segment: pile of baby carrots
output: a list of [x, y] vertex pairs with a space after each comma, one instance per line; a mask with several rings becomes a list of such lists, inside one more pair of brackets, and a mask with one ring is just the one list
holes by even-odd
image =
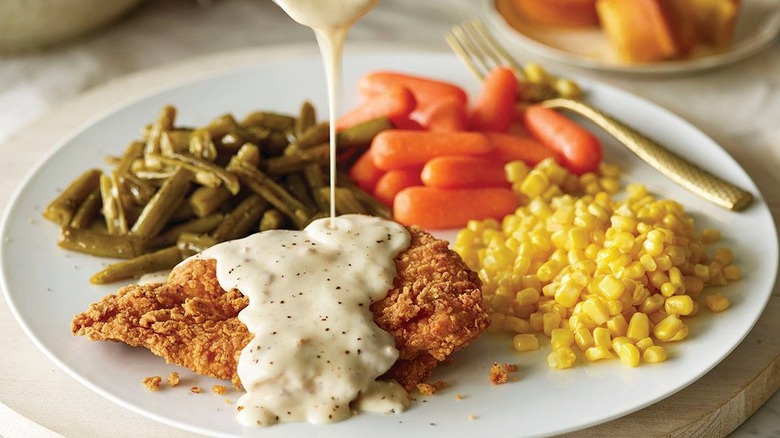
[[597, 170], [602, 154], [599, 140], [584, 128], [553, 110], [525, 102], [516, 76], [509, 68], [495, 68], [484, 80], [476, 100], [470, 105], [465, 91], [457, 85], [434, 79], [387, 71], [372, 72], [361, 78], [357, 86], [363, 102], [338, 120], [337, 129], [342, 130], [379, 117], [387, 117], [396, 129], [384, 131], [375, 137], [370, 147], [351, 167], [350, 176], [358, 186], [393, 208], [394, 218], [401, 223], [418, 225], [428, 229], [444, 229], [462, 227], [471, 219], [499, 219], [515, 210], [520, 203], [506, 179], [503, 165], [511, 161], [521, 160], [532, 166], [551, 156], [576, 175]]

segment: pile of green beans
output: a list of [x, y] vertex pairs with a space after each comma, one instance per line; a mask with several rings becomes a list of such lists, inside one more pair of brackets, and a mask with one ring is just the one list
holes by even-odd
[[[229, 115], [224, 115], [199, 128], [176, 126], [176, 108], [165, 105], [155, 121], [142, 130], [142, 139], [132, 142], [121, 156], [108, 158], [112, 170], [89, 169], [72, 182], [44, 209], [43, 216], [61, 227], [59, 247], [102, 257], [126, 259], [108, 266], [89, 279], [94, 284], [109, 283], [171, 268], [187, 257], [220, 242], [244, 237], [255, 232], [273, 229], [303, 229], [311, 220], [329, 215], [329, 131], [327, 123], [318, 123], [315, 108], [305, 101], [297, 117], [265, 111], [253, 112], [240, 121]], [[380, 117], [348, 129], [337, 134], [337, 151], [340, 165], [348, 166], [365, 151], [376, 134], [392, 127], [389, 120]], [[391, 218], [389, 209], [353, 184], [345, 172], [340, 170], [335, 195], [337, 214], [360, 213]]]

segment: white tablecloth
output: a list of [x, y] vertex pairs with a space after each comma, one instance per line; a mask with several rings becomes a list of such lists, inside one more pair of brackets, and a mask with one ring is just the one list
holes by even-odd
[[[84, 91], [126, 74], [210, 53], [241, 48], [312, 40], [310, 31], [294, 24], [270, 0], [218, 0], [205, 7], [191, 0], [161, 0], [148, 2], [128, 17], [102, 31], [47, 50], [0, 59], [0, 143], [29, 122]], [[728, 67], [694, 75], [670, 77], [631, 77], [576, 70], [552, 63], [546, 63], [554, 71], [594, 77], [638, 94], [679, 114], [721, 143], [751, 175], [766, 198], [776, 220], [780, 211], [780, 171], [780, 65], [780, 45], [776, 43], [763, 53]], [[133, 425], [133, 429], [117, 429], [113, 436], [193, 436], [156, 423], [114, 406], [69, 378], [34, 348], [11, 318], [6, 303], [0, 300], [0, 407], [0, 436], [13, 437], [44, 436], [76, 436], [108, 430], [110, 424]], [[436, 0], [425, 2], [414, 0], [386, 0], [354, 28], [350, 40], [419, 43], [445, 47], [442, 36], [451, 25], [471, 16], [480, 15], [480, 0]], [[780, 396], [775, 396], [734, 433], [738, 436], [778, 436], [780, 432]], [[26, 169], [16, 169], [11, 161], [0, 162], [0, 212]], [[73, 403], [52, 405], [40, 402], [49, 390], [63, 397], [70, 393]], [[13, 151], [33, 163], [41, 151]], [[521, 60], [533, 58], [520, 52]]]

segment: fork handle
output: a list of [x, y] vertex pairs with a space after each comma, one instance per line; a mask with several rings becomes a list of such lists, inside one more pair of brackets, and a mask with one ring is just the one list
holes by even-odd
[[546, 100], [540, 103], [545, 107], [567, 109], [583, 116], [602, 128], [655, 169], [695, 194], [720, 206], [735, 211], [743, 210], [753, 201], [753, 195], [719, 178], [664, 148], [654, 141], [605, 113], [584, 102], [566, 98], [555, 98]]

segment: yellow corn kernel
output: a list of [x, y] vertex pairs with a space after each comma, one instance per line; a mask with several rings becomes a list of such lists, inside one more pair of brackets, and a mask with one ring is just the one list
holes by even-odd
[[663, 307], [665, 299], [662, 295], [658, 294], [654, 294], [645, 299], [643, 303], [639, 307], [639, 311], [649, 315], [657, 311]]
[[713, 260], [718, 262], [723, 265], [729, 265], [733, 260], [733, 255], [732, 251], [728, 248], [724, 247], [720, 247], [715, 250], [713, 256]]
[[595, 347], [590, 347], [585, 350], [585, 354], [586, 358], [590, 361], [597, 361], [603, 359], [610, 359], [614, 357], [613, 355], [607, 347], [599, 346], [593, 346]]
[[619, 300], [607, 300], [606, 305], [608, 310], [608, 314], [611, 316], [615, 316], [622, 313], [623, 309], [623, 302]]
[[585, 314], [580, 314], [578, 315], [574, 315], [569, 318], [569, 324], [571, 328], [575, 329], [584, 328], [589, 330], [593, 330], [596, 326], [595, 322], [594, 322]]
[[646, 350], [654, 345], [652, 338], [648, 337], [647, 337], [635, 342], [635, 344], [640, 351], [644, 353]]
[[692, 298], [696, 298], [700, 294], [704, 287], [704, 282], [700, 278], [693, 276], [684, 276], [684, 284], [685, 290], [687, 295], [691, 296]]
[[543, 331], [545, 335], [549, 337], [554, 329], [559, 328], [562, 320], [561, 316], [559, 314], [552, 312], [548, 313], [543, 313]]
[[531, 170], [527, 176], [520, 183], [519, 189], [521, 193], [531, 198], [541, 195], [549, 186], [549, 179], [545, 174], [536, 170]]
[[556, 263], [552, 261], [547, 261], [540, 266], [536, 273], [536, 275], [540, 281], [545, 282], [551, 281], [560, 270], [560, 266]]
[[647, 187], [640, 183], [631, 183], [626, 186], [626, 191], [629, 199], [639, 199], [647, 195]]
[[551, 336], [551, 345], [554, 350], [560, 347], [570, 347], [574, 342], [574, 335], [571, 329], [565, 328], [558, 328], [552, 330]]
[[598, 327], [593, 330], [594, 345], [598, 347], [604, 347], [608, 348], [611, 347], [611, 333], [607, 328], [603, 327]]
[[651, 284], [660, 290], [663, 284], [670, 282], [668, 276], [660, 270], [651, 273], [648, 277]]
[[529, 171], [527, 164], [521, 160], [516, 160], [510, 162], [506, 164], [504, 168], [507, 180], [512, 183], [521, 182], [527, 175]]
[[704, 300], [706, 305], [710, 311], [715, 312], [722, 312], [730, 307], [730, 302], [727, 297], [722, 294], [719, 292], [706, 296]]
[[625, 290], [625, 286], [623, 282], [611, 275], [607, 275], [598, 283], [598, 287], [602, 294], [606, 297], [610, 299], [618, 299], [623, 294]]
[[640, 311], [632, 315], [627, 327], [626, 336], [636, 342], [649, 336], [650, 331], [650, 327], [648, 315]]
[[521, 318], [513, 316], [506, 316], [504, 320], [504, 328], [505, 330], [520, 334], [530, 333], [532, 330], [530, 322]]
[[543, 331], [544, 326], [543, 323], [543, 314], [540, 312], [533, 312], [529, 317], [529, 322], [531, 325], [533, 331], [539, 332]]
[[667, 352], [663, 346], [651, 346], [644, 351], [642, 357], [645, 362], [652, 363], [659, 363], [665, 361], [667, 358]]
[[693, 310], [693, 301], [691, 297], [687, 295], [675, 295], [677, 296], [672, 296], [666, 299], [664, 306], [664, 308], [667, 314], [672, 314], [685, 316], [689, 315]]
[[489, 315], [490, 323], [487, 329], [488, 332], [496, 333], [499, 332], [504, 331], [505, 327], [504, 328], [505, 315], [501, 313], [493, 313]]
[[582, 351], [584, 351], [588, 348], [594, 345], [594, 340], [591, 331], [587, 328], [581, 327], [574, 330], [573, 334], [575, 342]]
[[662, 309], [661, 309], [653, 313], [649, 314], [648, 315], [648, 319], [650, 320], [651, 326], [651, 330], [654, 326], [654, 325], [659, 323], [669, 315]]
[[532, 334], [518, 334], [513, 337], [513, 346], [515, 350], [519, 352], [539, 350], [539, 341], [536, 335]]
[[570, 347], [561, 347], [554, 350], [549, 354], [547, 358], [548, 364], [551, 368], [558, 369], [564, 369], [571, 368], [576, 362], [576, 355]]
[[733, 265], [728, 265], [723, 268], [722, 272], [725, 279], [731, 281], [739, 280], [741, 277], [741, 270], [739, 266]]
[[709, 266], [702, 264], [696, 264], [693, 268], [693, 273], [695, 277], [701, 280], [706, 283], [710, 278]]
[[635, 367], [639, 365], [641, 355], [639, 349], [634, 345], [630, 343], [625, 343], [627, 344], [622, 345], [619, 352], [617, 352], [621, 362], [625, 365], [632, 367]]
[[713, 229], [703, 229], [701, 239], [704, 244], [709, 244], [717, 242], [721, 239], [721, 234], [719, 230]]
[[657, 265], [653, 257], [649, 254], [644, 254], [640, 257], [639, 261], [643, 268], [644, 267], [647, 272], [652, 272], [656, 270], [657, 269]]
[[653, 333], [656, 338], [661, 341], [671, 341], [677, 333], [685, 327], [682, 321], [675, 315], [667, 315], [664, 319], [657, 323], [653, 329]]
[[521, 306], [538, 303], [540, 298], [538, 290], [531, 287], [520, 290], [515, 296], [515, 302]]
[[607, 327], [612, 337], [618, 337], [625, 336], [627, 332], [628, 325], [623, 315], [619, 314], [607, 320]]
[[573, 307], [578, 301], [582, 291], [578, 288], [570, 284], [567, 284], [560, 287], [555, 291], [554, 296], [555, 302], [556, 302], [565, 307]]
[[600, 325], [606, 322], [609, 316], [608, 308], [603, 302], [593, 296], [583, 302], [582, 310], [598, 325]]
[[620, 349], [623, 345], [627, 343], [629, 344], [633, 343], [631, 339], [625, 336], [619, 336], [621, 337], [617, 337], [612, 340], [612, 348], [615, 353], [620, 354]]
[[673, 266], [671, 259], [668, 255], [664, 254], [662, 254], [654, 258], [656, 263], [659, 270], [666, 271], [670, 270]]
[[688, 336], [689, 332], [689, 327], [685, 326], [679, 330], [669, 341], [679, 341], [684, 339]]
[[676, 294], [680, 288], [680, 287], [670, 282], [666, 283], [662, 284], [660, 288], [661, 292], [664, 297], [670, 297]]

